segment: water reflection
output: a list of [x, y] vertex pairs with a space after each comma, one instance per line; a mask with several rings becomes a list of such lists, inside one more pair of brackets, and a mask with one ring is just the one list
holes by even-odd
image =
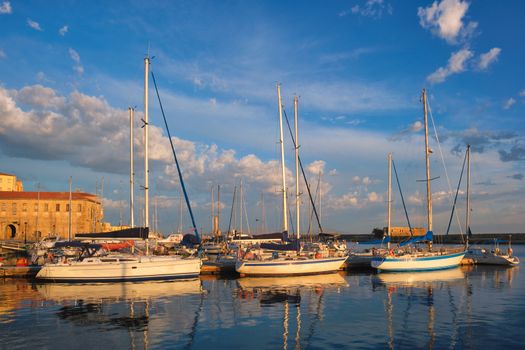
[[[150, 346], [150, 329], [152, 325], [152, 319], [149, 313], [158, 314], [161, 308], [166, 308], [170, 305], [165, 303], [172, 298], [203, 294], [200, 279], [187, 280], [152, 282], [143, 282], [68, 284], [36, 284], [35, 286], [42, 300], [60, 305], [56, 313], [58, 319], [69, 322], [79, 328], [91, 328], [99, 332], [114, 332], [120, 329], [128, 331], [129, 339], [128, 347], [133, 349], [140, 347], [146, 349]], [[187, 332], [187, 336], [189, 344], [193, 342], [198, 317], [202, 303], [196, 311], [192, 311], [196, 317], [191, 318], [191, 311], [172, 316], [175, 321], [183, 320], [182, 325], [187, 324], [184, 328]], [[156, 320], [154, 332], [170, 329], [169, 323]], [[189, 305], [189, 310], [194, 306]]]
[[[325, 290], [330, 289], [337, 289], [348, 286], [346, 279], [340, 274], [335, 273], [333, 274], [306, 276], [284, 277], [256, 277], [242, 278], [237, 281], [238, 287], [236, 295], [239, 299], [247, 301], [258, 300], [261, 307], [276, 306], [282, 305], [282, 342], [281, 347], [286, 350], [289, 342], [294, 341], [296, 350], [301, 349], [301, 340], [302, 318], [301, 307], [304, 307], [303, 297], [308, 296], [310, 301], [315, 303], [313, 317], [303, 342], [308, 348], [316, 326], [317, 322], [323, 318], [323, 298]], [[295, 333], [290, 338], [290, 328], [295, 326]], [[311, 307], [306, 317], [312, 316]], [[294, 307], [295, 317], [293, 315], [290, 307]]]
[[[426, 324], [426, 344], [426, 348], [433, 349], [436, 341], [436, 309], [435, 290], [445, 290], [448, 297], [448, 310], [440, 310], [448, 313], [451, 318], [452, 332], [449, 345], [453, 348], [457, 342], [458, 333], [457, 308], [451, 287], [456, 286], [466, 286], [465, 273], [459, 268], [438, 271], [420, 272], [381, 273], [373, 277], [372, 282], [375, 291], [386, 290], [385, 310], [387, 323], [388, 347], [392, 349], [405, 345], [404, 341], [412, 335], [421, 324]], [[400, 308], [401, 314], [394, 314], [395, 304]], [[419, 339], [424, 333], [419, 331]]]

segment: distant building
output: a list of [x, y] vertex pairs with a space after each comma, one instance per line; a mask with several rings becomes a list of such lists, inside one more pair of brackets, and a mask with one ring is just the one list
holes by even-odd
[[4, 191], [17, 192], [23, 191], [23, 185], [22, 181], [18, 180], [17, 179], [15, 175], [0, 172], [0, 191]]
[[70, 192], [18, 192], [0, 191], [0, 239], [9, 239], [33, 241], [49, 235], [56, 235], [67, 239], [69, 234], [70, 211], [71, 209], [71, 233], [73, 239], [76, 233], [95, 232], [100, 232], [108, 229], [107, 224], [102, 222], [103, 216], [103, 210], [99, 196], [93, 194], [76, 192], [71, 193], [71, 208], [69, 198]]
[[[391, 236], [394, 237], [407, 237], [411, 236], [410, 229], [409, 227], [391, 227]], [[414, 227], [413, 226], [412, 231], [413, 236], [423, 236], [427, 233], [425, 228], [420, 228]], [[388, 227], [384, 227], [383, 231], [384, 231], [386, 236], [388, 231]]]

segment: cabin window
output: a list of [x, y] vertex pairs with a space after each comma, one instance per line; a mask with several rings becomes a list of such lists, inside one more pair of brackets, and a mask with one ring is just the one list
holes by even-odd
[[59, 212], [60, 210], [60, 204], [56, 204], [56, 212]]

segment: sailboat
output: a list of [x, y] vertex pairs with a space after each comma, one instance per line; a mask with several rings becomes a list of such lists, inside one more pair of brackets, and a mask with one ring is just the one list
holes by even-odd
[[[296, 251], [281, 256], [276, 250], [270, 257], [260, 254], [257, 259], [253, 252], [248, 252], [244, 255], [239, 257], [236, 263], [236, 271], [242, 276], [287, 276], [332, 273], [339, 270], [347, 259], [347, 255], [343, 254], [334, 254], [331, 256], [317, 252], [307, 252], [301, 251], [300, 240], [300, 215], [299, 176], [298, 113], [298, 98], [294, 97], [295, 136], [295, 157], [296, 193], [295, 197], [296, 213], [296, 244], [288, 244], [288, 246], [295, 246]], [[288, 230], [288, 225], [285, 170], [284, 154], [282, 105], [280, 85], [278, 82], [277, 87], [279, 110], [280, 140], [281, 156], [283, 223], [283, 234], [287, 236]]]
[[[200, 274], [201, 259], [192, 257], [186, 258], [178, 255], [158, 256], [148, 254], [148, 244], [146, 240], [146, 256], [132, 254], [126, 255], [114, 255], [100, 256], [99, 245], [93, 245], [79, 246], [83, 250], [76, 261], [64, 260], [46, 263], [36, 276], [37, 279], [56, 282], [95, 281], [127, 281], [185, 278], [195, 278]], [[148, 155], [148, 76], [150, 60], [148, 56], [144, 59], [145, 67], [144, 94], [144, 162], [145, 220], [145, 227], [149, 226]], [[76, 242], [67, 242], [71, 244]]]
[[[519, 257], [513, 255], [513, 251], [511, 246], [510, 235], [509, 238], [509, 243], [506, 251], [500, 249], [499, 245], [495, 239], [494, 247], [491, 251], [481, 247], [469, 247], [465, 255], [465, 259], [470, 259], [474, 264], [481, 265], [495, 265], [514, 266], [520, 263]], [[466, 227], [467, 235], [470, 237], [472, 233], [470, 226], [470, 145], [467, 145], [466, 155], [467, 165], [467, 169], [466, 214]]]
[[428, 132], [427, 101], [426, 90], [423, 89], [422, 95], [424, 118], [425, 140], [426, 176], [427, 198], [427, 216], [428, 230], [425, 236], [412, 238], [403, 244], [405, 246], [425, 239], [428, 243], [428, 249], [411, 249], [397, 250], [391, 249], [384, 255], [373, 258], [371, 264], [372, 267], [383, 271], [425, 271], [451, 268], [459, 265], [465, 254], [465, 249], [448, 249], [432, 250], [432, 241], [433, 237], [432, 226], [432, 199], [430, 171], [430, 160], [429, 156], [431, 152], [429, 147]]

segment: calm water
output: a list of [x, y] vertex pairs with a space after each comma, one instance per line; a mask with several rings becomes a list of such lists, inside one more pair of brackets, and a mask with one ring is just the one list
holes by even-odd
[[[230, 349], [246, 348], [261, 349], [316, 349], [339, 348], [380, 349], [411, 349], [420, 348], [447, 349], [524, 348], [525, 318], [525, 274], [520, 273], [520, 268], [468, 267], [430, 273], [404, 274], [374, 274], [365, 272], [294, 278], [267, 279], [262, 278], [224, 279], [208, 277], [190, 281], [100, 284], [40, 284], [25, 280], [0, 279], [0, 348], [68, 348], [141, 349], [145, 348]], [[514, 246], [514, 252], [525, 262], [525, 246]]]

